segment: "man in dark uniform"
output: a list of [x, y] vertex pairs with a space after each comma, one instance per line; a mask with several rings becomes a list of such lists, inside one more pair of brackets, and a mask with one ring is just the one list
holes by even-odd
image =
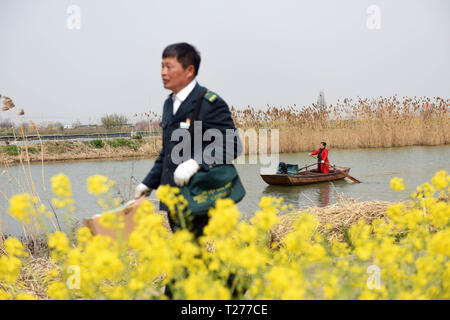
[[[203, 151], [210, 142], [201, 140], [201, 148], [195, 148], [194, 144], [197, 140], [191, 139], [191, 155], [183, 154], [183, 160], [180, 164], [172, 158], [172, 150], [178, 144], [180, 140], [172, 141], [172, 133], [178, 129], [188, 129], [192, 123], [194, 112], [198, 99], [202, 99], [201, 108], [197, 120], [202, 121], [202, 138], [204, 132], [209, 129], [216, 129], [220, 131], [223, 137], [224, 147], [221, 153], [223, 158], [221, 163], [227, 163], [238, 156], [240, 141], [236, 133], [232, 138], [232, 148], [226, 148], [226, 138], [231, 132], [226, 129], [236, 129], [227, 104], [216, 94], [199, 85], [195, 79], [198, 73], [200, 62], [200, 55], [194, 47], [186, 43], [178, 43], [166, 47], [162, 55], [162, 70], [161, 74], [164, 87], [172, 91], [164, 104], [161, 124], [163, 131], [162, 149], [152, 169], [141, 183], [136, 187], [135, 196], [137, 198], [143, 195], [148, 195], [160, 185], [183, 186], [187, 184], [192, 176], [199, 170], [209, 170], [211, 162], [203, 157]], [[196, 237], [201, 235], [204, 227], [208, 222], [208, 215], [194, 216], [191, 223], [192, 229]], [[174, 231], [181, 226], [169, 213], [169, 223]], [[160, 210], [168, 211], [167, 207], [160, 202]]]

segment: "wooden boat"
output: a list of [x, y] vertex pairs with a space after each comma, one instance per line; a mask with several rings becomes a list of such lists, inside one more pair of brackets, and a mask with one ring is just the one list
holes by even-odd
[[260, 174], [263, 180], [270, 185], [303, 185], [321, 182], [333, 181], [345, 178], [346, 176], [342, 173], [348, 174], [351, 168], [345, 167], [331, 167], [329, 173], [321, 173], [317, 172], [317, 169], [304, 171], [299, 172], [297, 175], [287, 174]]

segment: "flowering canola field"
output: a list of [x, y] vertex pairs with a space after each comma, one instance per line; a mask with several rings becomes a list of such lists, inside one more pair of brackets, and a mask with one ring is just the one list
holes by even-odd
[[[47, 234], [48, 256], [56, 267], [48, 271], [43, 280], [46, 291], [46, 297], [38, 296], [25, 286], [21, 276], [26, 260], [33, 259], [18, 239], [9, 236], [0, 247], [0, 299], [166, 299], [163, 288], [168, 285], [174, 299], [450, 299], [450, 206], [448, 201], [450, 176], [446, 171], [439, 171], [431, 180], [411, 192], [410, 201], [394, 204], [387, 209], [386, 219], [376, 219], [370, 225], [361, 220], [349, 229], [345, 241], [327, 241], [326, 234], [318, 232], [319, 220], [313, 215], [305, 212], [299, 215], [294, 224], [294, 231], [286, 235], [281, 247], [269, 242], [268, 232], [279, 222], [279, 215], [293, 209], [282, 205], [282, 198], [264, 197], [259, 201], [260, 208], [249, 221], [242, 220], [238, 209], [230, 199], [218, 200], [209, 213], [210, 221], [204, 230], [204, 236], [197, 240], [184, 228], [170, 234], [163, 225], [163, 219], [148, 200], [139, 207], [135, 215], [136, 228], [128, 238], [122, 237], [123, 219], [108, 210], [119, 204], [108, 192], [115, 183], [106, 177], [98, 175], [90, 177], [87, 184], [88, 192], [97, 196], [99, 204], [106, 212], [101, 219], [102, 225], [117, 231], [117, 240], [104, 236], [94, 236], [84, 227], [69, 235], [60, 231], [52, 232], [53, 215], [37, 197], [27, 194], [18, 194], [10, 199], [9, 213], [24, 225], [25, 230]], [[75, 211], [70, 181], [63, 173], [52, 178], [53, 204], [64, 215], [69, 226], [71, 213]], [[176, 188], [161, 185], [156, 194], [185, 225], [189, 223], [185, 200]], [[390, 187], [398, 193], [406, 189], [401, 178], [393, 178]]]

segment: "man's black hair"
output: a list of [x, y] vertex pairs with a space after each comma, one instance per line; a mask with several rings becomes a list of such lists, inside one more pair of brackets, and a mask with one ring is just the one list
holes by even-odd
[[326, 148], [326, 142], [321, 142], [321, 144], [323, 144]]
[[187, 43], [177, 43], [167, 46], [164, 50], [162, 56], [163, 59], [169, 57], [175, 57], [180, 62], [185, 70], [189, 65], [193, 65], [195, 70], [195, 76], [197, 76], [201, 60], [199, 52], [197, 51], [195, 47]]

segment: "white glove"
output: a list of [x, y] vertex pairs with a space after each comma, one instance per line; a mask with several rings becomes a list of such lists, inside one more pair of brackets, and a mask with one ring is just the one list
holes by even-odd
[[174, 179], [175, 183], [179, 186], [183, 186], [187, 184], [192, 176], [197, 172], [200, 168], [199, 164], [194, 160], [190, 159], [178, 165], [174, 173]]
[[141, 183], [136, 187], [135, 192], [135, 199], [139, 198], [142, 196], [149, 196], [153, 190], [149, 188], [149, 187], [142, 183]]
[[323, 160], [321, 160], [321, 163], [325, 163], [325, 161]]
[[313, 154], [311, 153], [307, 154], [310, 156]]

